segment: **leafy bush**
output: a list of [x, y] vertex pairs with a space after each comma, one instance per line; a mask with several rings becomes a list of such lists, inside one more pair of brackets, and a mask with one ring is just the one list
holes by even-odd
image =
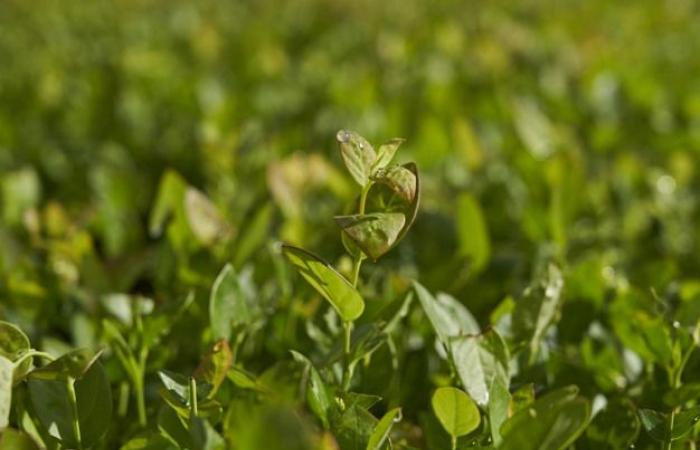
[[[163, 449], [569, 449], [694, 449], [700, 439], [700, 284], [698, 276], [698, 93], [693, 49], [699, 44], [698, 12], [692, 2], [464, 2], [274, 1], [69, 2], [5, 0], [0, 6], [0, 363], [0, 448]], [[370, 138], [336, 129], [348, 124]]]

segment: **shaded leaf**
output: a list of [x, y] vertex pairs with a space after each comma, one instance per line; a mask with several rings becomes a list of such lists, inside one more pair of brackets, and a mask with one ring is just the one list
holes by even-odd
[[439, 293], [437, 299], [424, 287], [416, 281], [413, 281], [413, 286], [419, 301], [440, 340], [446, 345], [449, 345], [451, 338], [468, 334], [479, 334], [479, 329], [477, 322], [464, 306], [453, 298], [445, 294], [441, 295]]

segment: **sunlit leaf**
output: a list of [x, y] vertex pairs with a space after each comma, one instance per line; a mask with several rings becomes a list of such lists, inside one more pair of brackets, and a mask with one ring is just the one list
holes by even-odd
[[357, 183], [361, 186], [366, 186], [369, 180], [371, 173], [371, 169], [377, 158], [377, 155], [374, 149], [368, 141], [358, 134], [352, 131], [340, 130], [337, 134], [337, 139], [340, 145], [341, 155], [344, 162], [348, 170]]
[[431, 404], [435, 414], [447, 433], [454, 437], [458, 437], [468, 434], [474, 430], [479, 426], [481, 420], [479, 411], [477, 407], [470, 397], [464, 392], [456, 388], [450, 387], [443, 387], [436, 390], [432, 397]]

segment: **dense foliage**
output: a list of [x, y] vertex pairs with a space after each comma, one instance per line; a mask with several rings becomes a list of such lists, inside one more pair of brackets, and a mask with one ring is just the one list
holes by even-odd
[[695, 449], [700, 437], [700, 242], [697, 165], [700, 160], [699, 9], [691, 0], [438, 2], [346, 0], [256, 1], [1, 1], [0, 12], [0, 449], [163, 449], [310, 450], [487, 448], [528, 450]]

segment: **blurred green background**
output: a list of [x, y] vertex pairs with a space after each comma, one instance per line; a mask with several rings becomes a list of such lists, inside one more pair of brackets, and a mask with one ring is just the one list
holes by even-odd
[[[625, 284], [664, 291], [698, 274], [698, 150], [700, 143], [700, 7], [691, 0], [434, 2], [346, 0], [256, 1], [94, 1], [2, 0], [0, 8], [0, 317], [22, 324], [35, 338], [80, 345], [105, 293], [122, 292], [148, 295], [163, 303], [195, 286], [204, 292], [225, 262], [254, 269], [255, 279], [270, 299], [280, 289], [274, 275], [281, 269], [271, 242], [286, 240], [309, 248], [349, 270], [332, 216], [347, 209], [355, 195], [351, 179], [343, 170], [334, 136], [341, 127], [355, 130], [377, 145], [393, 137], [407, 138], [397, 159], [418, 162], [424, 187], [420, 214], [407, 239], [383, 261], [363, 267], [369, 292], [388, 296], [406, 289], [408, 277], [416, 277], [433, 290], [448, 291], [464, 302], [483, 324], [501, 299], [521, 291], [540, 262], [554, 258], [565, 267], [572, 308], [593, 300], [565, 329], [564, 338], [576, 341], [598, 313], [607, 286]], [[268, 357], [283, 355], [300, 333], [285, 331], [265, 344]], [[181, 195], [188, 185], [200, 194], [184, 212], [168, 195]], [[178, 355], [191, 365], [200, 349]]]
[[[311, 247], [332, 259], [342, 252], [331, 217], [344, 209], [352, 199], [350, 179], [342, 173], [334, 135], [339, 128], [355, 129], [377, 144], [397, 135], [407, 139], [398, 159], [417, 161], [423, 176], [422, 214], [409, 238], [382, 267], [406, 269], [434, 288], [452, 291], [481, 313], [525, 284], [539, 255], [554, 255], [566, 264], [584, 263], [611, 269], [607, 272], [659, 287], [693, 273], [698, 263], [697, 161], [700, 138], [700, 81], [698, 77], [700, 24], [697, 4], [684, 0], [619, 2], [597, 1], [388, 2], [311, 0], [292, 2], [262, 1], [4, 1], [0, 7], [0, 202], [0, 314], [19, 314], [7, 304], [77, 291], [85, 295], [114, 290], [170, 291], [176, 277], [159, 265], [160, 258], [145, 258], [160, 241], [147, 227], [161, 177], [169, 168], [210, 197], [224, 220], [237, 264], [247, 263], [268, 239], [278, 238]], [[482, 237], [473, 245], [473, 226]]]

